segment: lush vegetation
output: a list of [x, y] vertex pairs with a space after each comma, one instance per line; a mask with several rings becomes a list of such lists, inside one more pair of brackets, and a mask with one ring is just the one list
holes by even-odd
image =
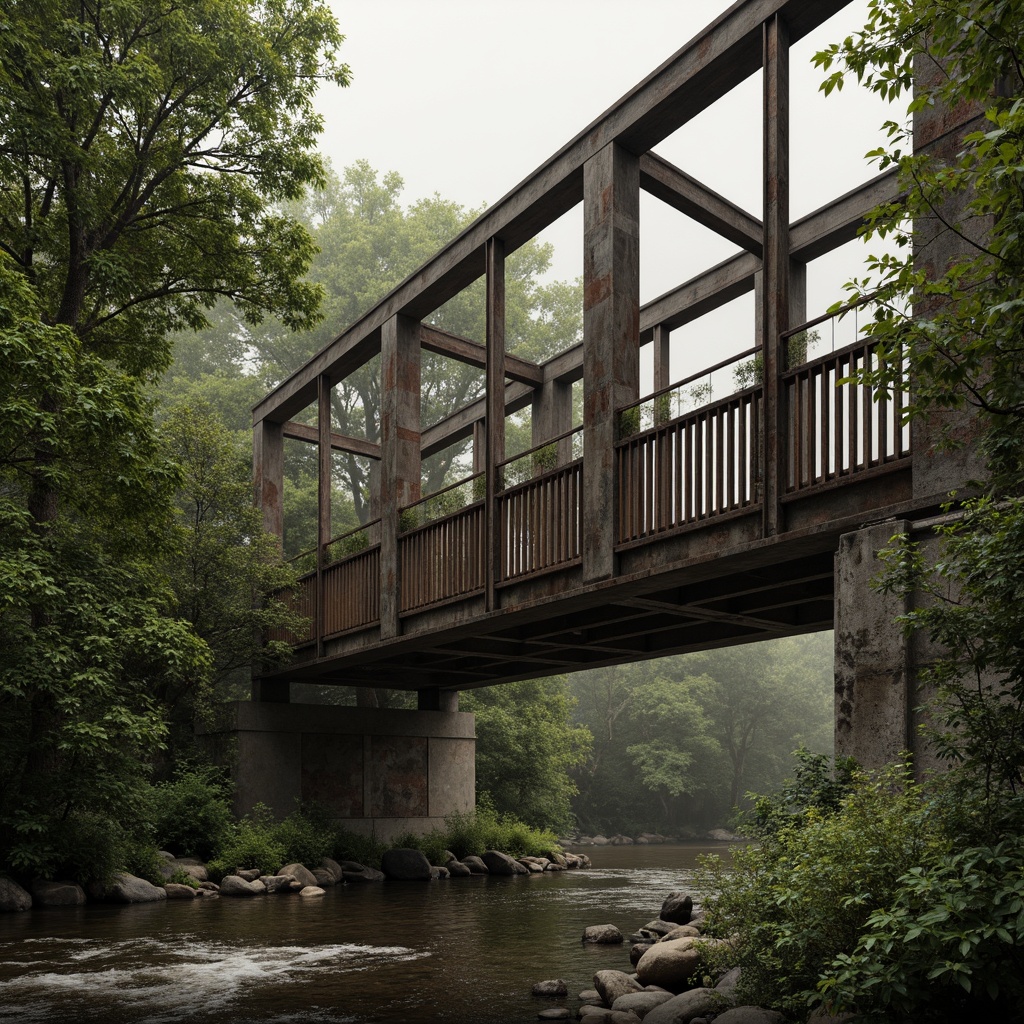
[[817, 765], [817, 783], [804, 779], [801, 799], [760, 802], [760, 846], [737, 857], [735, 873], [709, 866], [711, 920], [723, 931], [738, 932], [746, 996], [802, 1016], [815, 1004], [865, 1020], [939, 1022], [983, 1016], [1020, 1022], [1024, 1005], [1024, 664], [1021, 645], [1024, 590], [1024, 372], [1024, 306], [1019, 285], [1024, 269], [1024, 3], [875, 0], [865, 29], [818, 55], [830, 91], [852, 77], [888, 99], [909, 95], [908, 114], [926, 120], [936, 107], [976, 113], [979, 120], [953, 150], [912, 153], [912, 126], [890, 123], [890, 144], [875, 154], [882, 166], [897, 167], [906, 196], [877, 210], [867, 231], [896, 238], [898, 254], [873, 260], [866, 278], [850, 285], [855, 296], [877, 293], [877, 314], [868, 329], [885, 356], [865, 380], [889, 391], [914, 383], [907, 414], [925, 426], [941, 450], [970, 444], [982, 458], [976, 496], [949, 504], [949, 518], [921, 544], [895, 537], [877, 585], [911, 600], [904, 627], [934, 659], [922, 679], [930, 723], [925, 732], [945, 770], [915, 781], [907, 766], [873, 776], [832, 778]]

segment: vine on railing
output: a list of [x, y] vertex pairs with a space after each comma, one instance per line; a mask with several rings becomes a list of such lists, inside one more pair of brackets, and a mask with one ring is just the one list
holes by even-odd
[[583, 457], [584, 433], [581, 425], [551, 440], [528, 450], [510, 459], [499, 465], [499, 490], [506, 490], [558, 467], [567, 464]]
[[360, 553], [375, 543], [379, 543], [379, 533], [380, 519], [376, 519], [330, 539], [325, 546], [325, 564], [332, 564], [352, 555]]
[[[711, 375], [727, 367], [760, 358], [759, 348], [752, 348], [732, 356], [649, 395], [635, 403], [620, 410], [618, 416], [618, 435], [620, 439], [631, 437], [651, 428], [669, 422], [711, 403], [714, 397], [714, 391]], [[736, 390], [747, 386], [739, 383], [738, 371], [734, 370]]]
[[399, 517], [399, 533], [406, 533], [425, 525], [453, 514], [484, 498], [486, 491], [486, 479], [483, 473], [471, 476], [433, 493], [400, 510]]

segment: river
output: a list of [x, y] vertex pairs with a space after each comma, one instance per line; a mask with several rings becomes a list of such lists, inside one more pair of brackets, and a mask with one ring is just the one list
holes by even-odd
[[559, 1004], [530, 997], [532, 983], [557, 976], [568, 980], [571, 1008], [598, 968], [629, 970], [628, 946], [583, 946], [579, 939], [586, 925], [614, 923], [627, 935], [656, 915], [666, 893], [687, 886], [698, 854], [723, 851], [724, 844], [665, 845], [586, 848], [593, 869], [506, 878], [476, 877], [429, 883], [391, 883], [338, 887], [317, 900], [286, 896], [165, 902], [131, 906], [93, 905], [0, 915], [0, 1021], [21, 1024], [364, 1024], [519, 1024], [536, 1020], [537, 1009]]

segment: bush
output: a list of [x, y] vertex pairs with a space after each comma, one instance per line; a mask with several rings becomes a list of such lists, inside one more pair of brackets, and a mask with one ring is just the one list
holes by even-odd
[[220, 769], [210, 766], [185, 765], [177, 769], [173, 780], [153, 787], [152, 812], [157, 842], [171, 853], [208, 859], [219, 846], [231, 823], [231, 812], [228, 799], [229, 785]]
[[287, 862], [287, 849], [278, 836], [278, 827], [273, 820], [271, 811], [266, 805], [257, 804], [249, 814], [224, 833], [217, 855], [208, 865], [211, 876], [217, 878], [232, 873], [238, 868], [257, 868], [263, 873], [272, 874]]
[[743, 1001], [773, 1007], [796, 1017], [819, 999], [816, 983], [839, 955], [852, 953], [870, 916], [890, 904], [902, 876], [918, 864], [929, 849], [946, 847], [929, 822], [921, 788], [910, 779], [907, 765], [897, 765], [874, 777], [860, 775], [835, 812], [812, 805], [765, 837], [759, 846], [736, 851], [729, 866], [716, 858], [704, 859], [694, 885], [705, 894], [708, 931], [719, 936], [739, 935], [739, 940], [721, 955], [742, 967], [741, 994]]
[[167, 885], [171, 883], [185, 885], [195, 889], [199, 889], [199, 882], [192, 876], [183, 869], [179, 868], [174, 870], [167, 880]]
[[273, 834], [285, 851], [285, 863], [301, 863], [308, 867], [318, 866], [323, 859], [333, 853], [336, 845], [335, 830], [326, 818], [316, 810], [295, 811], [277, 825]]
[[339, 827], [335, 832], [333, 858], [338, 861], [350, 860], [379, 870], [382, 853], [388, 848], [388, 844], [384, 844], [373, 835], [368, 836], [360, 833], [356, 833]]
[[839, 954], [818, 988], [831, 1012], [854, 1010], [863, 1015], [912, 1014], [915, 1021], [977, 1020], [979, 1014], [1010, 1022], [1024, 1020], [1024, 843], [1019, 837], [996, 845], [964, 849], [951, 856], [929, 858], [900, 877], [892, 901], [872, 913], [852, 955]]

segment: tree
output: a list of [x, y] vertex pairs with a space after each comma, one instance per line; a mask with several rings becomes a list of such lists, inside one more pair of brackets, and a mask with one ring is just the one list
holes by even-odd
[[167, 680], [152, 691], [177, 731], [174, 738], [179, 747], [190, 740], [194, 718], [209, 713], [212, 701], [248, 697], [251, 671], [283, 663], [290, 655], [290, 647], [282, 640], [262, 642], [270, 630], [294, 628], [297, 622], [276, 595], [295, 581], [295, 571], [282, 563], [275, 539], [263, 531], [259, 512], [252, 503], [250, 444], [229, 431], [208, 406], [195, 398], [175, 406], [160, 426], [166, 459], [181, 470], [174, 496], [174, 517], [162, 566], [175, 596], [174, 610], [210, 648], [211, 672], [186, 681]]
[[585, 757], [592, 739], [587, 728], [571, 724], [570, 715], [573, 702], [561, 676], [542, 680], [525, 681], [463, 692], [460, 699], [462, 710], [475, 712], [478, 742], [476, 765], [478, 798], [488, 801], [499, 814], [511, 814], [533, 827], [559, 830], [568, 827], [572, 819], [570, 799], [576, 791], [569, 774]]
[[204, 326], [204, 310], [225, 295], [253, 322], [272, 312], [294, 327], [315, 322], [318, 291], [302, 278], [313, 251], [307, 231], [275, 208], [324, 178], [321, 163], [313, 148], [322, 123], [311, 102], [321, 80], [347, 84], [348, 70], [333, 54], [342, 40], [332, 15], [319, 0], [266, 0], [258, 5], [234, 0], [198, 0], [183, 8], [151, 1], [112, 3], [31, 0], [6, 8], [0, 42], [0, 245], [37, 289], [44, 322], [69, 326], [92, 350], [138, 374], [167, 366], [171, 330]]
[[[95, 854], [93, 868], [79, 861], [74, 877], [87, 877], [89, 870], [115, 867], [122, 822], [133, 820], [140, 798], [137, 787], [166, 733], [162, 712], [151, 692], [162, 686], [190, 686], [207, 671], [207, 649], [186, 624], [170, 615], [169, 595], [150, 558], [164, 525], [176, 473], [161, 459], [148, 408], [132, 378], [86, 350], [69, 328], [42, 324], [33, 290], [5, 256], [0, 258], [0, 454], [0, 864], [25, 876], [44, 876]], [[64, 495], [61, 515], [42, 524], [27, 511], [26, 494], [40, 479]], [[46, 458], [40, 458], [40, 437], [46, 440]]]

